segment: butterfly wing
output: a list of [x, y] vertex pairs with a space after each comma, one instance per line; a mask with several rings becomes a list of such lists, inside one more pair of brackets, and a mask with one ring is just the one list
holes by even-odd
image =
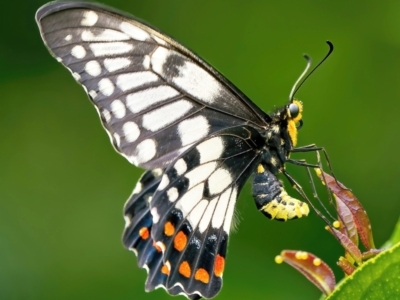
[[[42, 7], [36, 15], [42, 37], [53, 56], [66, 67], [83, 87], [100, 115], [101, 121], [117, 151], [135, 165], [149, 169], [142, 177], [124, 209], [126, 224], [123, 239], [124, 245], [137, 254], [139, 266], [148, 270], [147, 291], [163, 286], [171, 295], [183, 294], [192, 299], [215, 296], [221, 288], [229, 231], [233, 216], [235, 203], [240, 190], [260, 159], [260, 151], [265, 142], [259, 131], [265, 129], [269, 117], [258, 108], [225, 78], [194, 54], [170, 38], [135, 18], [97, 4], [66, 2], [55, 2]], [[156, 172], [156, 167], [164, 170], [163, 176]]]
[[187, 148], [203, 139], [207, 136], [225, 128], [242, 124], [252, 124], [256, 126], [265, 126], [266, 115], [227, 80], [215, 70], [191, 52], [167, 36], [137, 20], [133, 17], [127, 17], [111, 9], [96, 4], [67, 2], [53, 2], [39, 9], [36, 16], [42, 37], [51, 54], [69, 70], [77, 81], [83, 86], [96, 108], [115, 149], [132, 163], [147, 169], [164, 168]]

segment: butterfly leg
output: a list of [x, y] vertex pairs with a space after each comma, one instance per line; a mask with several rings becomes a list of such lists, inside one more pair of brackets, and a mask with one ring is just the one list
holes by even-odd
[[296, 189], [302, 197], [304, 199], [305, 199], [312, 208], [316, 213], [322, 219], [329, 225], [327, 226], [331, 226], [331, 222], [316, 208], [310, 200], [309, 200], [300, 184], [288, 173], [285, 171], [283, 171], [283, 173], [288, 180], [290, 182], [294, 189]]

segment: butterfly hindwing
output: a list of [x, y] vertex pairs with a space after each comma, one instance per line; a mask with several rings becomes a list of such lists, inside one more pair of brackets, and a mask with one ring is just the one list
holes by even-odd
[[[161, 180], [162, 170], [158, 169], [151, 171], [146, 171], [139, 180], [132, 194], [125, 204], [124, 211], [124, 215], [126, 222], [125, 229], [123, 235], [123, 242], [125, 247], [135, 253], [137, 257], [139, 267], [146, 269], [147, 273], [147, 278], [145, 288], [148, 292], [158, 288], [162, 288], [166, 289], [166, 284], [169, 272], [168, 265], [163, 262], [163, 256], [162, 249], [158, 247], [152, 239], [151, 234], [153, 223], [150, 211], [149, 204]], [[201, 297], [197, 294], [186, 294], [180, 286], [176, 286], [167, 291], [172, 295], [184, 294], [190, 299], [198, 299]]]
[[161, 248], [156, 247], [151, 237], [151, 233], [153, 222], [149, 207], [149, 203], [161, 180], [162, 170], [155, 170], [153, 171], [146, 171], [141, 177], [132, 194], [126, 203], [124, 208], [125, 228], [123, 235], [123, 243], [126, 248], [132, 251], [137, 255], [139, 267], [147, 269], [148, 274], [148, 278], [145, 289], [149, 291], [160, 285], [165, 285], [167, 277], [161, 270], [163, 265]]
[[262, 145], [263, 140], [256, 130], [246, 125], [223, 131], [209, 137], [186, 152], [166, 169], [159, 185], [150, 203], [151, 213], [153, 217], [153, 224], [151, 235], [157, 246], [163, 250], [163, 258], [169, 269], [166, 285], [167, 290], [179, 285], [188, 294], [197, 294], [209, 299], [216, 295], [222, 286], [222, 277], [225, 261], [227, 243], [237, 197], [243, 185], [254, 170], [260, 160], [259, 149]]
[[39, 10], [36, 17], [43, 39], [53, 56], [71, 71], [74, 78], [83, 86], [99, 113], [102, 122], [116, 150], [134, 164], [149, 169], [164, 168], [187, 148], [219, 130], [247, 123], [263, 127], [265, 114], [221, 75], [191, 52], [173, 40], [132, 17], [127, 17], [112, 10], [96, 4], [65, 2], [54, 2]]

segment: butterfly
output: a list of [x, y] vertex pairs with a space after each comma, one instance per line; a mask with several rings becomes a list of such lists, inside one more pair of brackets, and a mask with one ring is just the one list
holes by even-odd
[[221, 289], [229, 234], [233, 223], [235, 206], [239, 194], [247, 179], [253, 175], [253, 195], [257, 208], [269, 218], [284, 221], [308, 216], [308, 204], [289, 196], [277, 175], [283, 173], [295, 187], [299, 187], [285, 169], [285, 163], [303, 164], [290, 158], [291, 152], [314, 151], [315, 147], [296, 148], [298, 130], [302, 124], [303, 103], [290, 97], [289, 103], [269, 114], [265, 113], [223, 76], [195, 54], [171, 38], [134, 17], [105, 6], [91, 3], [52, 2], [37, 10], [36, 18], [42, 39], [52, 55], [69, 70], [76, 81], [83, 87], [96, 110], [115, 150], [133, 164], [146, 170], [139, 180], [124, 208], [125, 227], [123, 235], [123, 245], [137, 255], [139, 267], [147, 269], [146, 292], [162, 287], [171, 295], [183, 295], [191, 299], [215, 297]]

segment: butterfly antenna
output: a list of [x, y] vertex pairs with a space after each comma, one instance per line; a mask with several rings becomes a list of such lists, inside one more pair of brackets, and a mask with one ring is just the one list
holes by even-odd
[[[289, 97], [289, 101], [290, 103], [293, 102], [293, 98], [298, 89], [297, 86], [302, 79], [307, 73], [311, 65], [312, 61], [310, 57], [306, 54], [303, 55], [307, 62], [306, 66], [304, 70], [294, 84], [291, 90]], [[304, 81], [300, 83], [300, 87], [301, 86]]]
[[305, 77], [305, 75], [309, 69], [311, 64], [311, 58], [306, 54], [304, 54], [304, 58], [306, 59], [307, 63], [307, 65], [305, 69], [293, 86], [291, 91], [289, 97], [290, 102], [292, 102], [295, 95], [300, 88], [313, 72], [330, 56], [334, 49], [334, 46], [329, 40], [325, 42], [328, 44], [329, 48], [328, 52], [325, 56]]

